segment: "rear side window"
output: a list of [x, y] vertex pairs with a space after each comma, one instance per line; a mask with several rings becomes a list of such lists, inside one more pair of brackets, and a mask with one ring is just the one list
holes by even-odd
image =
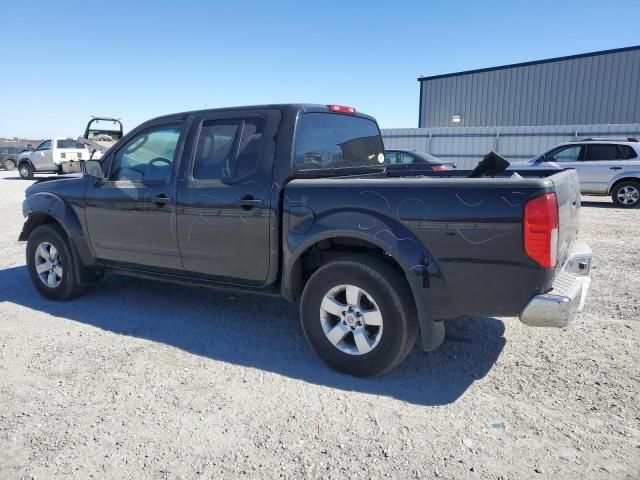
[[397, 164], [398, 162], [398, 153], [394, 152], [386, 152], [385, 155], [385, 159], [387, 164]]
[[412, 164], [414, 161], [414, 157], [408, 154], [404, 153], [400, 154], [400, 162], [398, 163], [405, 164]]
[[262, 149], [264, 118], [249, 118], [245, 119], [235, 119], [211, 120], [203, 122], [197, 145], [192, 176], [195, 180], [228, 180], [242, 178], [256, 169]]
[[586, 151], [584, 157], [584, 161], [596, 161], [615, 160], [622, 159], [621, 155], [621, 151], [619, 150], [618, 145], [613, 144], [609, 144], [593, 145], [589, 144], [585, 146]]
[[56, 141], [56, 145], [58, 149], [85, 149], [84, 145], [77, 141], [72, 139], [62, 139]]
[[622, 154], [622, 158], [627, 159], [632, 159], [637, 157], [637, 154], [634, 149], [627, 145], [620, 145], [619, 147], [621, 150]]
[[340, 114], [324, 113], [306, 113], [301, 117], [297, 129], [294, 158], [295, 170], [300, 171], [307, 171], [329, 169], [358, 168], [383, 168], [385, 160], [383, 143], [377, 125], [372, 121], [365, 118]]

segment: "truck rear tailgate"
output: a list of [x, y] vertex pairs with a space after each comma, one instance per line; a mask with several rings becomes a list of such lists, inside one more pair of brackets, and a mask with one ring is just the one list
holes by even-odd
[[567, 170], [553, 175], [549, 179], [553, 182], [558, 204], [559, 225], [558, 238], [558, 263], [556, 269], [559, 271], [565, 263], [569, 254], [569, 248], [572, 243], [576, 241], [579, 227], [579, 214], [581, 206], [579, 182], [576, 170]]

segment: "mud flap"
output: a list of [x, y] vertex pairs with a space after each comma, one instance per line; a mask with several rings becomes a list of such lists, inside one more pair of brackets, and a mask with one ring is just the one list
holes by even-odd
[[432, 351], [438, 348], [443, 342], [445, 335], [444, 321], [436, 321], [430, 314], [423, 285], [422, 279], [412, 276], [406, 278], [408, 279], [416, 305], [423, 351]]

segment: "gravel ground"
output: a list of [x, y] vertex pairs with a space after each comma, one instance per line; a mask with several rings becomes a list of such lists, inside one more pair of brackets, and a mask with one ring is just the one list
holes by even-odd
[[473, 318], [448, 322], [446, 344], [429, 355], [416, 349], [400, 368], [379, 380], [356, 379], [330, 371], [309, 351], [299, 327], [297, 308], [282, 300], [193, 289], [136, 279], [111, 277], [80, 299], [66, 303], [49, 302], [38, 296], [29, 281], [24, 264], [24, 245], [16, 241], [23, 220], [20, 205], [27, 182], [16, 179], [16, 172], [1, 172], [0, 249], [0, 479], [231, 478], [412, 478], [489, 479], [640, 478], [640, 320], [640, 211], [615, 210], [608, 199], [584, 198], [580, 238], [590, 243], [595, 253], [592, 288], [583, 316], [567, 330], [531, 329], [513, 319]]

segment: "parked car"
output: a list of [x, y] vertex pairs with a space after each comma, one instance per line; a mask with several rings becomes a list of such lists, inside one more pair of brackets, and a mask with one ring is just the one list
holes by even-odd
[[17, 164], [17, 156], [19, 152], [18, 148], [10, 146], [0, 146], [0, 166], [6, 170], [10, 171], [14, 170]]
[[571, 168], [577, 171], [580, 181], [580, 190], [582, 194], [610, 196], [616, 206], [627, 208], [640, 207], [640, 144], [636, 139], [630, 138], [625, 140], [585, 139], [578, 141], [563, 143], [535, 157], [527, 162], [512, 163], [510, 168], [520, 170], [534, 168], [553, 169]]
[[76, 140], [71, 138], [55, 138], [45, 140], [39, 143], [35, 149], [22, 152], [19, 156], [18, 165], [18, 171], [21, 177], [25, 179], [31, 179], [35, 173], [53, 173], [57, 174], [81, 172], [81, 163], [89, 158], [89, 152], [85, 146]]
[[418, 165], [425, 166], [430, 165], [433, 171], [440, 171], [458, 168], [454, 162], [444, 161], [428, 153], [414, 150], [402, 149], [387, 149], [385, 152], [385, 157], [387, 165]]
[[[302, 327], [311, 346], [330, 366], [353, 375], [380, 375], [394, 368], [410, 353], [419, 334], [424, 350], [434, 350], [444, 339], [443, 320], [464, 316], [518, 316], [526, 325], [564, 327], [576, 316], [586, 297], [591, 259], [590, 246], [576, 241], [580, 204], [574, 170], [512, 178], [491, 168], [495, 178], [463, 178], [458, 170], [433, 181], [427, 172], [386, 171], [382, 140], [376, 121], [348, 106], [273, 105], [187, 112], [149, 120], [126, 135], [100, 159], [84, 162], [84, 175], [42, 179], [27, 189], [22, 211], [27, 218], [18, 240], [27, 242], [27, 268], [35, 288], [46, 298], [63, 301], [78, 296], [107, 271], [180, 283], [280, 296], [300, 303]], [[482, 164], [472, 174], [481, 177]]]

